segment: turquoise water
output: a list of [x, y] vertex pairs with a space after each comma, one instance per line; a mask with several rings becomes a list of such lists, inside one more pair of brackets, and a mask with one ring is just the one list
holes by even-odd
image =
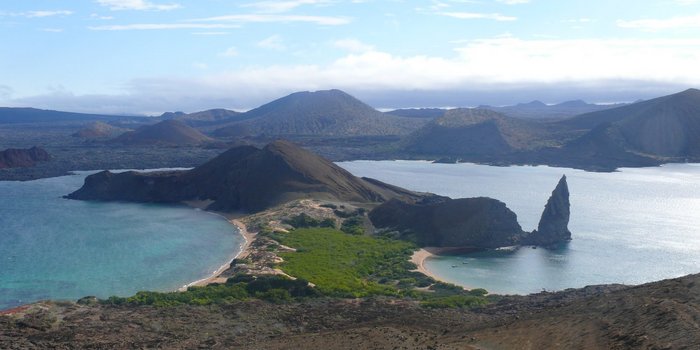
[[101, 297], [131, 295], [140, 290], [170, 291], [211, 274], [236, 254], [243, 240], [236, 229], [220, 216], [186, 207], [148, 204], [88, 202], [64, 199], [60, 197], [80, 188], [87, 173], [25, 182], [0, 182], [0, 310], [43, 299], [75, 299], [88, 295]]
[[512, 251], [488, 251], [460, 256], [444, 256], [426, 261], [426, 268], [444, 280], [469, 287], [482, 287], [492, 292], [512, 294], [525, 294], [545, 290], [558, 290], [595, 284], [614, 283], [636, 284], [700, 272], [700, 164], [672, 164], [654, 168], [626, 169], [613, 173], [594, 173], [564, 168], [519, 166], [499, 167], [470, 164], [435, 164], [417, 161], [354, 161], [339, 164], [356, 175], [371, 177], [410, 189], [437, 193], [455, 198], [464, 197], [487, 196], [504, 201], [517, 215], [523, 229], [530, 231], [535, 228], [548, 197], [562, 174], [566, 173], [571, 195], [571, 217], [569, 226], [574, 240], [556, 250], [522, 248]]

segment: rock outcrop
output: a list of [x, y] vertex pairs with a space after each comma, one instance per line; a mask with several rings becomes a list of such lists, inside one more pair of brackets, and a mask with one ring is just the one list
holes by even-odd
[[565, 174], [560, 180], [548, 201], [543, 212], [537, 229], [530, 234], [524, 242], [526, 244], [548, 246], [564, 242], [571, 240], [571, 233], [568, 228], [568, 224], [570, 216], [570, 206], [568, 185]]
[[517, 216], [504, 203], [492, 198], [469, 198], [455, 199], [434, 195], [425, 195], [417, 201], [392, 200], [382, 204], [371, 211], [369, 216], [374, 226], [384, 231], [397, 231], [400, 238], [412, 241], [421, 246], [492, 248], [521, 245], [549, 246], [570, 240], [571, 236], [568, 226], [570, 213], [569, 194], [566, 178], [564, 175], [556, 187], [546, 205], [537, 230], [530, 233], [523, 231], [517, 220]]
[[168, 203], [192, 200], [208, 200], [212, 202], [208, 209], [224, 211], [240, 211], [255, 212], [296, 199], [310, 198], [362, 203], [379, 203], [395, 198], [416, 199], [423, 195], [373, 180], [358, 178], [327, 160], [286, 141], [274, 141], [262, 149], [251, 146], [242, 146], [233, 148], [193, 170], [150, 173], [126, 172], [117, 174], [105, 171], [87, 177], [82, 188], [66, 197], [71, 199], [92, 200], [113, 200]]
[[504, 203], [494, 199], [485, 197], [454, 199], [438, 196], [433, 196], [411, 203], [399, 200], [392, 200], [381, 205], [370, 212], [369, 216], [373, 224], [377, 227], [398, 231], [402, 239], [410, 240], [421, 246], [446, 247], [464, 247], [493, 248], [517, 245], [525, 234], [518, 223], [516, 214], [506, 207]]
[[29, 149], [8, 149], [0, 152], [0, 169], [22, 167], [30, 167], [35, 166], [37, 162], [50, 160], [50, 156], [43, 148], [37, 147], [33, 147]]

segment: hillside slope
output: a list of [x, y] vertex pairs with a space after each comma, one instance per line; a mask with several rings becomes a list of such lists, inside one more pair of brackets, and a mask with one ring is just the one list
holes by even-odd
[[193, 145], [198, 145], [212, 141], [214, 140], [193, 128], [178, 120], [168, 120], [152, 125], [143, 126], [134, 131], [127, 132], [110, 141], [126, 145], [170, 145], [174, 146]]
[[329, 161], [285, 141], [276, 141], [261, 149], [250, 146], [242, 146], [230, 149], [208, 162], [190, 171], [155, 173], [145, 173], [129, 172], [117, 174], [106, 171], [87, 177], [82, 188], [66, 197], [73, 199], [94, 200], [119, 200], [143, 202], [176, 202], [188, 200], [211, 200], [210, 209], [226, 211], [238, 210], [256, 212], [294, 199], [313, 198], [365, 203], [374, 203], [400, 197], [417, 198], [418, 194], [373, 180], [360, 179]]
[[33, 167], [37, 162], [44, 161], [48, 161], [51, 159], [48, 153], [43, 148], [37, 147], [33, 147], [29, 149], [7, 149], [3, 151], [0, 151], [0, 169], [23, 167]]
[[432, 121], [406, 138], [403, 143], [403, 149], [414, 154], [448, 156], [493, 155], [506, 154], [518, 150], [522, 150], [536, 147], [545, 134], [545, 130], [539, 124], [507, 117], [502, 114], [486, 109], [454, 109], [446, 112], [444, 116]]
[[[580, 140], [572, 142], [572, 147], [585, 142], [589, 142], [593, 135], [598, 138], [597, 147], [602, 149], [603, 153], [619, 154], [618, 147], [627, 152], [635, 153], [641, 156], [700, 159], [700, 90], [690, 89], [679, 93], [604, 111], [586, 114], [560, 122], [563, 126], [581, 129], [593, 129], [590, 133], [583, 136]], [[610, 150], [605, 149], [604, 144], [615, 144], [614, 148]], [[607, 139], [602, 137], [601, 128], [606, 130]]]
[[301, 302], [276, 304], [260, 301], [229, 303], [199, 306], [162, 307], [99, 305], [42, 302], [0, 314], [0, 348], [148, 348], [189, 349], [196, 348], [219, 349], [394, 349], [601, 349], [695, 349], [700, 342], [700, 275], [692, 275], [631, 287], [618, 285], [594, 286], [557, 292], [544, 292], [527, 296], [505, 296], [496, 298], [494, 303], [478, 309], [429, 309], [402, 299], [375, 298], [351, 300], [309, 300]]
[[92, 139], [107, 138], [114, 137], [130, 130], [118, 127], [113, 126], [104, 122], [96, 121], [80, 129], [71, 135], [71, 136], [86, 139]]

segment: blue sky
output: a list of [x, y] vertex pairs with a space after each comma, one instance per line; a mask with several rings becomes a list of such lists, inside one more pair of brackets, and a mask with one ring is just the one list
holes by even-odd
[[313, 0], [261, 1], [187, 0], [80, 0], [70, 1], [37, 0], [31, 1], [0, 1], [0, 106], [25, 106], [87, 112], [152, 114], [177, 110], [189, 112], [211, 108], [247, 109], [295, 91], [340, 88], [379, 108], [431, 106], [471, 106], [481, 104], [504, 105], [536, 99], [551, 102], [582, 98], [592, 102], [626, 101], [657, 96], [700, 85], [700, 0], [615, 1], [509, 0], [451, 0], [431, 1]]

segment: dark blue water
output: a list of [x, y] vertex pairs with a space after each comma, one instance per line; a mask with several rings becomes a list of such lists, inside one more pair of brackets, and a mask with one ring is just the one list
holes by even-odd
[[60, 197], [80, 188], [87, 173], [26, 182], [0, 182], [0, 310], [43, 299], [75, 299], [88, 295], [107, 297], [112, 295], [129, 296], [140, 290], [170, 291], [209, 275], [236, 255], [243, 239], [235, 228], [220, 216], [182, 206], [170, 206], [147, 204], [89, 202], [64, 199]]
[[563, 168], [519, 166], [498, 167], [470, 164], [436, 164], [414, 161], [356, 161], [339, 164], [356, 175], [371, 177], [414, 190], [427, 191], [456, 198], [486, 196], [502, 200], [516, 213], [523, 229], [530, 231], [535, 228], [547, 200], [562, 174], [567, 175], [571, 196], [571, 218], [569, 226], [574, 240], [556, 250], [523, 248], [512, 251], [494, 251], [456, 256], [440, 257], [426, 261], [426, 267], [444, 280], [469, 287], [481, 287], [493, 292], [519, 294], [607, 283], [636, 284], [700, 272], [700, 164], [675, 164], [652, 168], [626, 169], [613, 173], [595, 173]]

